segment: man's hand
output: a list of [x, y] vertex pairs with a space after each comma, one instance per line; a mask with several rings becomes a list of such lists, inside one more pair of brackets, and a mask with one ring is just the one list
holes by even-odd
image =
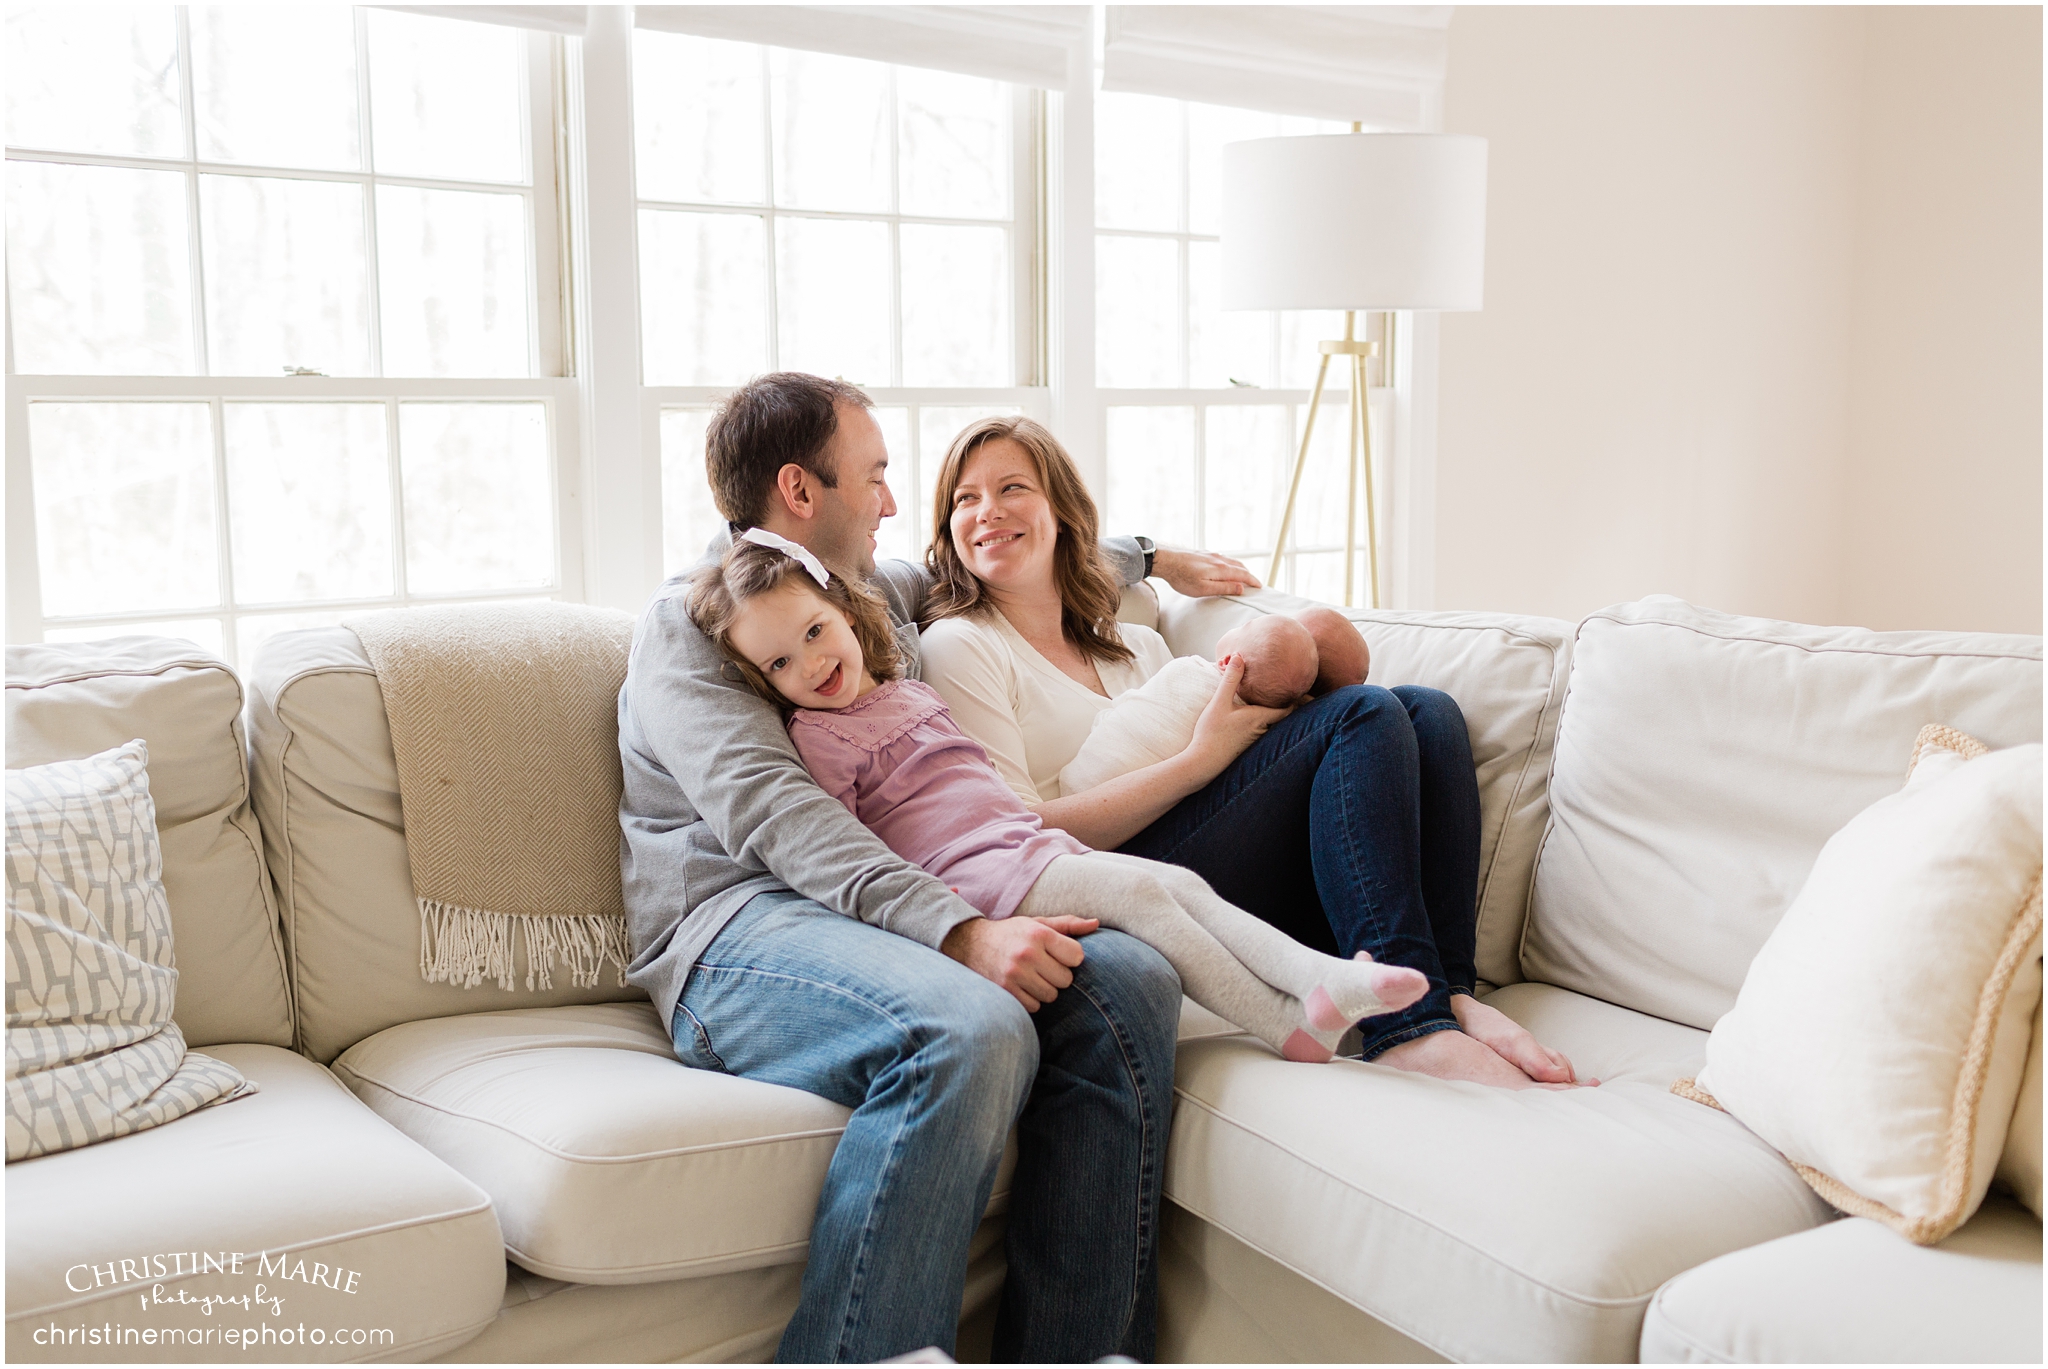
[[956, 925], [940, 944], [942, 952], [1010, 992], [1028, 1012], [1035, 1012], [1073, 982], [1072, 969], [1083, 962], [1084, 951], [1076, 938], [1092, 932], [1100, 925], [1096, 919], [1067, 916], [1044, 918], [1016, 916], [998, 921], [977, 917]]
[[1154, 555], [1153, 574], [1163, 579], [1179, 593], [1193, 597], [1235, 596], [1260, 587], [1260, 582], [1247, 566], [1232, 558], [1211, 552], [1169, 548], [1161, 546]]

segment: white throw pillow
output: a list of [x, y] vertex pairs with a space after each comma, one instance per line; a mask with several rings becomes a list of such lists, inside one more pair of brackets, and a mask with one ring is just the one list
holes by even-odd
[[10, 1162], [105, 1140], [173, 1120], [200, 1107], [255, 1091], [231, 1065], [188, 1051], [172, 1016], [176, 980], [169, 909], [161, 881], [161, 854], [146, 774], [147, 746], [138, 740], [91, 757], [6, 772], [7, 959], [6, 1156]]
[[1827, 842], [1802, 890], [1750, 966], [1735, 1005], [1714, 1027], [1698, 1081], [1680, 1081], [1673, 1090], [1723, 1107], [1784, 1154], [1822, 1197], [1844, 1211], [1877, 1219], [1922, 1245], [1942, 1240], [1976, 1212], [1998, 1166], [2020, 1085], [2041, 993], [2042, 747], [2036, 743], [1993, 752], [1953, 729], [1930, 726], [1919, 735], [1905, 787], [1859, 813]]
[[2032, 1025], [2031, 1036], [2022, 1082], [1995, 1178], [2038, 1218], [2043, 1210], [2043, 1095], [2042, 1064], [2042, 1012], [2037, 1005]]

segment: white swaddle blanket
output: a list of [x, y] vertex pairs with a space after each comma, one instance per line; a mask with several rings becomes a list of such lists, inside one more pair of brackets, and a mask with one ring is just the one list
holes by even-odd
[[1126, 691], [1096, 717], [1079, 753], [1059, 773], [1060, 795], [1068, 797], [1177, 754], [1187, 746], [1202, 712], [1216, 693], [1220, 674], [1217, 664], [1197, 655], [1174, 659], [1142, 686]]

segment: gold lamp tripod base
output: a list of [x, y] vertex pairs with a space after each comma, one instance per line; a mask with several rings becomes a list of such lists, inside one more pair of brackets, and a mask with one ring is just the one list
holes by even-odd
[[1357, 536], [1357, 491], [1362, 469], [1365, 487], [1366, 551], [1370, 608], [1381, 607], [1375, 488], [1372, 463], [1367, 362], [1381, 353], [1378, 342], [1355, 339], [1356, 311], [1346, 311], [1344, 339], [1319, 343], [1320, 362], [1266, 582], [1277, 580], [1310, 447], [1310, 441], [1333, 356], [1347, 357], [1350, 368], [1349, 462], [1347, 467], [1344, 605], [1352, 605]]

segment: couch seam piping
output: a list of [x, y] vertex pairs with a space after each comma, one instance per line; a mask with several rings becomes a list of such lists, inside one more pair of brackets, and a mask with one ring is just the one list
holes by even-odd
[[518, 1132], [502, 1123], [425, 1100], [349, 1068], [345, 1071], [370, 1087], [438, 1114], [494, 1129], [537, 1151], [568, 1163], [588, 1165], [630, 1164], [690, 1155], [739, 1150], [761, 1145], [843, 1136], [844, 1127], [749, 1138], [733, 1143], [719, 1143], [618, 1156], [588, 1156], [572, 1154]]
[[[1597, 620], [1609, 622], [1623, 628], [1646, 626], [1668, 627], [1723, 641], [1753, 643], [1758, 645], [1790, 648], [1817, 655], [1836, 654], [1856, 654], [1882, 656], [1900, 659], [1937, 659], [1943, 657], [1966, 657], [1975, 659], [2043, 661], [2039, 653], [1954, 650], [1908, 651], [1862, 646], [1818, 646], [1763, 637], [1735, 635], [1711, 630], [1697, 625], [1657, 618], [1622, 619], [1602, 610], [1589, 615], [1580, 624], [1580, 631], [1574, 633], [1574, 642], [1582, 633], [1585, 623]], [[1966, 634], [1971, 635], [2013, 635], [2009, 634]]]
[[[622, 1286], [594, 1284], [587, 1276], [591, 1274], [617, 1275], [684, 1271], [696, 1267], [750, 1259], [762, 1255], [803, 1250], [809, 1246], [809, 1240], [808, 1235], [802, 1240], [758, 1247], [721, 1254], [697, 1257], [684, 1261], [664, 1261], [638, 1265], [588, 1269], [539, 1260], [507, 1242], [505, 1246], [506, 1252], [524, 1267], [545, 1277], [557, 1277], [534, 1268], [525, 1262], [530, 1258], [557, 1270], [582, 1276], [566, 1281], [594, 1286]], [[773, 1263], [749, 1267], [768, 1268], [777, 1266]]]
[[[1665, 1331], [1693, 1351], [1704, 1357], [1706, 1362], [1717, 1364], [1729, 1364], [1737, 1362], [1701, 1344], [1685, 1329], [1679, 1326], [1667, 1315], [1661, 1318]], [[1651, 1308], [1646, 1308], [1646, 1319], [1648, 1311], [1661, 1306], [1663, 1292], [1670, 1286], [1668, 1280], [1651, 1299]], [[1641, 1353], [1640, 1336], [1638, 1342], [1638, 1357]]]

